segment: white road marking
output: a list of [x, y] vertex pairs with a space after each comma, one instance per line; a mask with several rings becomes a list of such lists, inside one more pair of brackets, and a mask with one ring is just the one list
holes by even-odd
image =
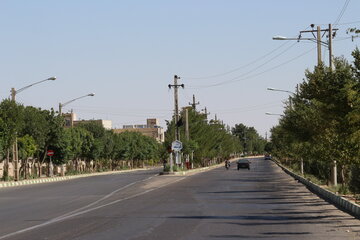
[[[180, 178], [172, 182], [168, 183], [161, 186], [157, 187], [135, 194], [131, 196], [116, 200], [112, 201], [112, 202], [95, 207], [75, 213], [72, 213], [73, 212], [81, 210], [79, 209], [71, 212], [72, 214], [69, 213], [56, 218], [52, 219], [41, 224], [36, 225], [11, 233], [1, 236], [0, 235], [0, 240], [33, 230], [36, 229], [58, 222], [66, 220], [70, 218], [85, 214], [96, 210], [102, 208], [121, 202], [127, 200], [140, 196], [153, 191], [185, 179], [186, 178]], [[151, 179], [153, 176], [152, 177], [129, 184], [119, 189], [112, 192], [101, 199], [97, 200], [96, 202], [100, 202], [98, 201], [105, 199], [106, 196], [110, 196], [121, 189], [125, 189], [124, 188], [134, 184], [140, 182]], [[95, 202], [94, 203], [87, 205], [86, 207], [91, 206], [95, 204]], [[85, 207], [82, 207], [82, 209], [85, 208]]]

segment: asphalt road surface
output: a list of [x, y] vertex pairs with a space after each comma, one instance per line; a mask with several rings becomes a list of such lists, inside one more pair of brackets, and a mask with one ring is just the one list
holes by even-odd
[[243, 169], [237, 170], [234, 162], [228, 171], [223, 167], [184, 176], [158, 176], [159, 169], [89, 177], [61, 182], [0, 189], [0, 239], [52, 239], [79, 239], [83, 240], [116, 239], [154, 239], [158, 240], [191, 239], [315, 239], [360, 239], [360, 221], [341, 211], [319, 198], [285, 173], [272, 162], [259, 159], [251, 159], [251, 170]]

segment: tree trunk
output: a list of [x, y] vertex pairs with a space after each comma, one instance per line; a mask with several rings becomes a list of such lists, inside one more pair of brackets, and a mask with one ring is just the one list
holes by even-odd
[[343, 185], [347, 183], [347, 180], [345, 174], [345, 165], [342, 165], [341, 168], [341, 177], [342, 183]]

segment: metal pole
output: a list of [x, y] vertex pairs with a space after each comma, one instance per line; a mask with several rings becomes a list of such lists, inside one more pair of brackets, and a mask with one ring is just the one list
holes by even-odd
[[319, 67], [322, 61], [321, 60], [321, 31], [320, 26], [317, 26], [317, 49], [318, 61], [318, 65]]

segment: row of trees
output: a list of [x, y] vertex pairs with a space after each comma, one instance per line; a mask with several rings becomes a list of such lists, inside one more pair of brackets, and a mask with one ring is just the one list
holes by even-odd
[[[182, 110], [180, 114], [182, 116], [177, 124], [180, 132], [180, 139], [183, 143], [183, 153], [186, 155], [192, 155], [193, 159], [192, 163], [196, 166], [206, 166], [214, 162], [220, 162], [233, 156], [244, 152], [253, 153], [263, 153], [265, 147], [266, 141], [260, 137], [254, 128], [239, 124], [232, 129], [228, 126], [224, 125], [220, 120], [207, 120], [207, 115], [198, 112], [194, 109], [187, 106], [188, 112], [189, 139], [186, 139], [185, 126], [186, 119], [185, 116], [185, 109]], [[165, 138], [165, 146], [169, 147], [175, 138], [175, 132], [176, 124], [174, 119], [167, 123], [167, 130]]]
[[[10, 163], [14, 163], [15, 152], [13, 146], [17, 141], [19, 157], [21, 164], [20, 174], [24, 178], [40, 176], [44, 173], [42, 167], [46, 163], [50, 169], [50, 160], [47, 154], [47, 150], [53, 150], [52, 163], [58, 166], [67, 166], [67, 172], [99, 171], [138, 166], [144, 165], [144, 161], [155, 163], [165, 160], [169, 157], [168, 151], [175, 134], [175, 121], [168, 122], [164, 145], [160, 144], [153, 139], [136, 132], [125, 132], [117, 135], [112, 130], [107, 130], [101, 125], [96, 122], [85, 122], [70, 128], [64, 128], [64, 118], [52, 109], [46, 110], [29, 106], [25, 106], [6, 99], [0, 103], [0, 163], [4, 162], [4, 171], [3, 178], [8, 180]], [[246, 152], [250, 154], [263, 153], [266, 141], [258, 134], [254, 128], [239, 124], [232, 129], [219, 121], [213, 120], [208, 121], [207, 116], [188, 107], [189, 113], [188, 121], [189, 125], [190, 139], [185, 139], [185, 116], [177, 123], [180, 129], [181, 140], [184, 146], [183, 151], [184, 155], [192, 156], [192, 162], [195, 167], [218, 163], [235, 155]], [[185, 109], [180, 115], [184, 116]]]
[[243, 146], [243, 151], [248, 154], [253, 154], [255, 155], [270, 151], [269, 146], [269, 142], [268, 144], [267, 139], [265, 139], [258, 134], [257, 130], [253, 127], [247, 127], [246, 125], [239, 123], [241, 124], [236, 124], [234, 128], [232, 128], [232, 134], [238, 137], [240, 142], [241, 146]]
[[326, 181], [330, 179], [331, 170], [336, 160], [339, 180], [345, 188], [349, 187], [354, 192], [360, 193], [360, 52], [357, 48], [352, 54], [355, 62], [349, 63], [345, 58], [336, 58], [334, 64], [336, 69], [330, 69], [323, 65], [316, 66], [313, 72], [307, 70], [304, 81], [300, 84], [297, 93], [291, 97], [292, 104], [287, 104], [285, 112], [278, 125], [271, 130], [273, 154], [283, 161], [296, 167], [300, 167], [300, 163], [304, 162], [304, 172]]
[[[5, 162], [4, 171], [4, 179], [9, 175], [9, 163], [14, 156], [13, 146], [17, 137], [19, 153], [18, 155], [22, 166], [21, 172], [23, 177], [28, 177], [28, 165], [30, 165], [38, 171], [31, 171], [41, 177], [41, 165], [49, 160], [46, 154], [49, 149], [54, 150], [55, 154], [51, 159], [56, 165], [67, 164], [73, 170], [78, 171], [90, 170], [101, 171], [107, 169], [113, 169], [121, 167], [132, 167], [135, 165], [141, 165], [143, 160], [159, 161], [159, 157], [160, 145], [153, 139], [134, 132], [127, 132], [120, 134], [116, 134], [109, 130], [105, 130], [102, 125], [94, 122], [80, 124], [73, 128], [64, 128], [64, 118], [56, 112], [52, 110], [44, 110], [29, 106], [25, 107], [12, 101], [5, 99], [0, 104], [0, 162]], [[81, 163], [85, 163], [86, 167], [81, 167]]]

